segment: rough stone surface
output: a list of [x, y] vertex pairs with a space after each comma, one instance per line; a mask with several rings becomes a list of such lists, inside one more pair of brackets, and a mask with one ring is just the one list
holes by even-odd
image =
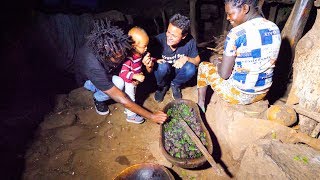
[[69, 113], [65, 112], [67, 113], [56, 114], [52, 114], [47, 116], [44, 121], [40, 124], [40, 127], [44, 130], [52, 129], [65, 126], [69, 126], [69, 125], [73, 124], [76, 119], [76, 116], [73, 114]]
[[209, 125], [213, 130], [219, 142], [228, 145], [230, 144], [230, 134], [229, 127], [230, 129], [230, 124], [239, 119], [247, 117], [251, 117], [258, 118], [258, 117], [263, 118], [265, 117], [265, 112], [268, 107], [268, 101], [260, 101], [247, 106], [241, 105], [232, 105], [224, 101], [218, 96], [214, 93], [207, 108], [206, 115], [206, 119]]
[[320, 45], [318, 41], [320, 37], [319, 33], [320, 23], [320, 11], [318, 8], [317, 12], [317, 16], [314, 24], [310, 31], [307, 32], [304, 37], [301, 38], [297, 44], [296, 49], [294, 62], [293, 67], [293, 83], [288, 99], [288, 103], [291, 104], [299, 103], [299, 106], [314, 112], [320, 112], [320, 73], [319, 69], [320, 63], [320, 51], [318, 51]]
[[66, 109], [68, 105], [66, 104], [68, 104], [67, 99], [67, 95], [65, 94], [59, 94], [55, 96], [54, 104], [55, 102], [55, 104], [53, 112], [58, 113]]
[[95, 104], [93, 104], [92, 92], [89, 91], [84, 88], [79, 88], [70, 92], [68, 96], [68, 100], [71, 104], [73, 106], [91, 107]]
[[[320, 65], [320, 50], [319, 52], [320, 45], [319, 41], [320, 35], [319, 31], [320, 27], [320, 10], [317, 8], [317, 15], [314, 23], [312, 28], [299, 40], [295, 49], [295, 57], [293, 65], [293, 84], [288, 97], [287, 103], [292, 105], [293, 104], [297, 104], [301, 107], [311, 112], [320, 112], [320, 73], [319, 69]], [[302, 131], [306, 133], [310, 134], [318, 123], [318, 122], [307, 117], [300, 115], [299, 120], [299, 125]]]
[[294, 133], [295, 131], [285, 126], [269, 121], [261, 119], [249, 118], [243, 118], [236, 121], [230, 122], [228, 129], [228, 144], [232, 150], [232, 155], [234, 159], [240, 159], [248, 146], [256, 142], [257, 140], [265, 138], [281, 138], [283, 133], [290, 132]]
[[250, 146], [246, 151], [241, 162], [239, 171], [237, 175], [237, 179], [278, 179], [318, 179], [320, 172], [320, 152], [308, 147], [304, 145], [284, 144], [278, 141], [272, 140], [260, 140], [255, 144]]
[[59, 129], [57, 132], [56, 136], [60, 139], [65, 142], [67, 141], [71, 141], [76, 139], [76, 138], [80, 136], [83, 131], [84, 130], [77, 126], [70, 126], [72, 127], [68, 127], [63, 129]]

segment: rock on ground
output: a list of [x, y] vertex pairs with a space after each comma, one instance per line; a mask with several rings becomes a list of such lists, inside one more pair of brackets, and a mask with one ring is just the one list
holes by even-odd
[[279, 141], [273, 140], [260, 140], [255, 144], [251, 145], [246, 151], [241, 162], [239, 171], [237, 175], [237, 179], [260, 179], [258, 180], [267, 179], [319, 179], [320, 171], [320, 152], [316, 151], [313, 149], [304, 145], [284, 144]]

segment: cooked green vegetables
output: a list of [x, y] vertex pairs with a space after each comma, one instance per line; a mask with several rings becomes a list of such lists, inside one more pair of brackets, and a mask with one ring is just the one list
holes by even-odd
[[184, 130], [182, 126], [180, 125], [179, 121], [185, 121], [194, 132], [201, 140], [202, 144], [207, 145], [205, 134], [202, 129], [199, 121], [198, 123], [197, 117], [193, 108], [191, 108], [184, 103], [180, 103], [173, 106], [173, 107], [169, 108], [167, 112], [169, 119], [164, 125], [164, 145], [166, 150], [171, 156], [179, 158], [189, 158], [187, 159], [197, 158], [202, 156], [202, 154], [195, 144]]

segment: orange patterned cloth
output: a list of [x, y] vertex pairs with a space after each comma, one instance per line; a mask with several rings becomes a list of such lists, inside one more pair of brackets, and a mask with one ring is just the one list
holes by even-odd
[[219, 75], [216, 66], [209, 62], [201, 62], [198, 69], [197, 84], [197, 88], [205, 87], [209, 85], [210, 85], [214, 92], [218, 94], [222, 99], [232, 104], [250, 104], [254, 102], [256, 102], [263, 99], [266, 95], [266, 93], [258, 94], [251, 94], [245, 93], [237, 89], [232, 85], [231, 81], [222, 79]]

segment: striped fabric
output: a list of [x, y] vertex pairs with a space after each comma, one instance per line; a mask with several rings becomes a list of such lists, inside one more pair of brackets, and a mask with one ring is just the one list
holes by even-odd
[[131, 57], [127, 57], [127, 59], [123, 64], [120, 72], [119, 75], [124, 81], [130, 83], [132, 82], [132, 78], [134, 74], [138, 74], [142, 72], [142, 58], [138, 56], [134, 55]]

